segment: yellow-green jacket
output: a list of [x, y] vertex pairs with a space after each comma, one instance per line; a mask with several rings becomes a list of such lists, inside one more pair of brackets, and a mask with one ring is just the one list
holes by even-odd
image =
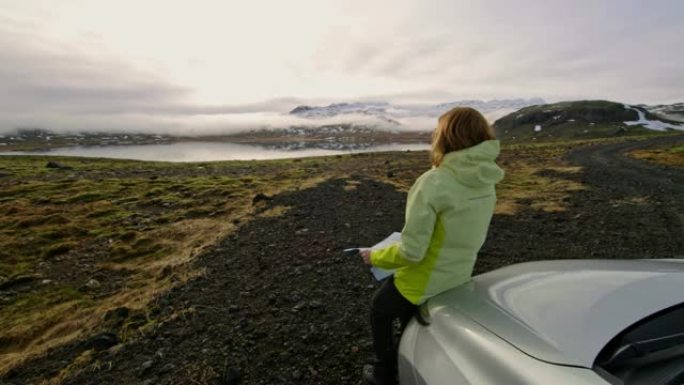
[[395, 285], [402, 295], [413, 304], [420, 304], [432, 296], [470, 280], [477, 254], [485, 240], [496, 202], [495, 184], [503, 178], [504, 172], [494, 162], [499, 153], [499, 141], [489, 140], [469, 148], [446, 154], [440, 166], [432, 169], [420, 176], [410, 190], [408, 195], [404, 227], [402, 231], [401, 242], [380, 250], [374, 250], [371, 254], [371, 265], [389, 269], [399, 268], [395, 273]]

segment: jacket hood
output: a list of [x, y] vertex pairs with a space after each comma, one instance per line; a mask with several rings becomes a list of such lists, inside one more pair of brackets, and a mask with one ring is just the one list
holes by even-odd
[[500, 150], [500, 144], [498, 140], [487, 140], [477, 145], [462, 150], [450, 152], [444, 156], [442, 162], [439, 167], [449, 169], [454, 175], [458, 182], [471, 187], [481, 187], [495, 184], [503, 179], [504, 172], [500, 167], [496, 165], [495, 160], [499, 154]]

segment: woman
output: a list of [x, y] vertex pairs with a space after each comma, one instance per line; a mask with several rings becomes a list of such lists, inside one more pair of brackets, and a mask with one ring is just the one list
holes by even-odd
[[371, 319], [375, 350], [378, 361], [375, 365], [364, 368], [364, 377], [367, 382], [380, 385], [396, 383], [397, 352], [392, 339], [393, 321], [398, 318], [404, 326], [417, 307], [431, 297], [470, 280], [477, 254], [485, 240], [496, 201], [494, 185], [503, 178], [504, 172], [496, 165], [495, 160], [499, 153], [499, 144], [485, 118], [473, 108], [457, 107], [442, 115], [433, 134], [431, 155], [433, 168], [419, 177], [408, 193], [404, 227], [400, 242], [386, 248], [372, 251], [365, 249], [360, 252], [365, 263], [382, 268], [398, 269], [376, 292], [372, 301]]

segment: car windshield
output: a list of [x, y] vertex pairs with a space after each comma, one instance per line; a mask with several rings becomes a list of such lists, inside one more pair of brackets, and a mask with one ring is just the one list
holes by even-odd
[[635, 324], [614, 338], [600, 353], [595, 363], [596, 370], [614, 383], [628, 385], [680, 385], [684, 383], [684, 303], [655, 314]]

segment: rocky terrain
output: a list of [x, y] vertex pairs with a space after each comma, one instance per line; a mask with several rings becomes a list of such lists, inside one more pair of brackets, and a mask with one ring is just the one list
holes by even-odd
[[[193, 264], [203, 274], [158, 296], [143, 313], [122, 306], [101, 314], [104, 323], [84, 338], [68, 343], [9, 371], [0, 380], [1, 384], [37, 384], [51, 379], [64, 384], [360, 384], [360, 367], [372, 357], [368, 320], [369, 299], [377, 285], [359, 260], [341, 255], [342, 248], [372, 244], [402, 227], [405, 187], [428, 166], [424, 162], [406, 163], [415, 154], [358, 155], [331, 161], [309, 160], [309, 173], [325, 173], [331, 176], [320, 183], [272, 195], [256, 194], [252, 200], [254, 215], [240, 222], [235, 231], [195, 257]], [[554, 258], [662, 258], [684, 256], [684, 170], [628, 158], [626, 151], [684, 143], [683, 136], [665, 136], [641, 141], [627, 141], [578, 143], [560, 147], [521, 145], [506, 148], [499, 162], [510, 174], [500, 187], [499, 198], [502, 202], [513, 200], [517, 208], [513, 213], [504, 210], [495, 215], [486, 244], [480, 254], [475, 272], [479, 273], [517, 262]], [[532, 170], [531, 188], [525, 195], [515, 186], [526, 183], [519, 171]], [[543, 206], [550, 198], [548, 190], [559, 190], [557, 207]], [[330, 167], [345, 167], [345, 174], [335, 174]]]

